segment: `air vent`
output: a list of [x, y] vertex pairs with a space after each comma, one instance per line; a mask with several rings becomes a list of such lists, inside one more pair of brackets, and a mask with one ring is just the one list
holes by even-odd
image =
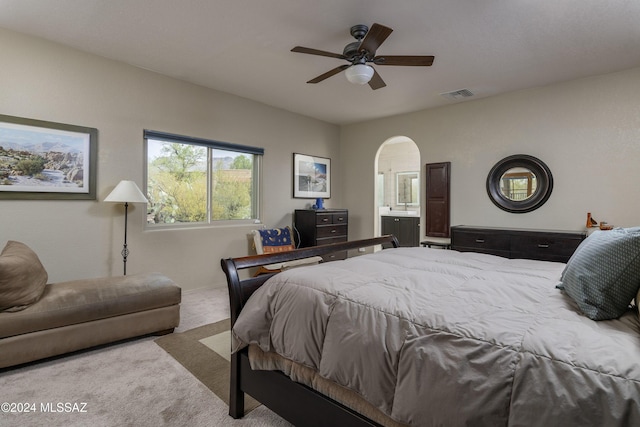
[[455, 91], [439, 94], [445, 98], [453, 101], [458, 100], [465, 98], [471, 97], [474, 95], [470, 90], [466, 89], [461, 89]]

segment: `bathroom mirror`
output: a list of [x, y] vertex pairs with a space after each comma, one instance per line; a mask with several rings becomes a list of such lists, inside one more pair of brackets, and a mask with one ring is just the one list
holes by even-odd
[[486, 184], [487, 192], [492, 202], [501, 209], [513, 213], [523, 213], [532, 211], [540, 207], [547, 201], [551, 194], [553, 186], [553, 178], [550, 170], [544, 162], [532, 156], [519, 154], [507, 157], [496, 163], [489, 173]]
[[396, 185], [397, 205], [414, 206], [419, 204], [419, 172], [398, 172], [396, 175]]

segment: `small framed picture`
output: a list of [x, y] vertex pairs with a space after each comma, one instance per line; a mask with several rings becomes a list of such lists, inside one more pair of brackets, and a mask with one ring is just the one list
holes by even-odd
[[96, 200], [97, 129], [65, 124], [10, 116], [0, 115], [0, 199], [73, 199]]
[[293, 198], [331, 198], [331, 160], [327, 158], [295, 153], [293, 155]]

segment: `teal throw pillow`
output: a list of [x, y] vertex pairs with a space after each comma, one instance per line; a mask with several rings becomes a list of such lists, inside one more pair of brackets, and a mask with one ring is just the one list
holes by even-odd
[[617, 228], [609, 231], [596, 232], [583, 241], [568, 262], [561, 276], [561, 283], [558, 288], [563, 289], [578, 305], [581, 311], [589, 318], [595, 320], [615, 319], [625, 313], [640, 287], [640, 228], [629, 229]]

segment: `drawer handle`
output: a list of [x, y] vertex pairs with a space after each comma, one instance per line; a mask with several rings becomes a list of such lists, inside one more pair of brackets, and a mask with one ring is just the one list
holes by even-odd
[[344, 221], [344, 218], [342, 217], [338, 217], [338, 219], [336, 220], [340, 221]]
[[322, 220], [323, 222], [327, 222], [330, 220], [327, 218], [323, 218]]
[[335, 233], [338, 231], [336, 229], [332, 229], [331, 232], [331, 233]]
[[475, 242], [478, 243], [485, 243], [485, 240], [483, 239], [476, 239]]
[[548, 248], [551, 246], [548, 244], [538, 244], [538, 246], [537, 244], [538, 248]]

